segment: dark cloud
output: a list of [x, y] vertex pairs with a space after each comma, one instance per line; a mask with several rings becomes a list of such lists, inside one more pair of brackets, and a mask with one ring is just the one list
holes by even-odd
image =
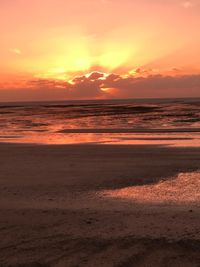
[[104, 77], [104, 74], [98, 72], [94, 72], [90, 74], [89, 77], [84, 76], [76, 77], [73, 79], [71, 83], [66, 83], [66, 85], [67, 93], [69, 97], [82, 98], [88, 98], [99, 97], [103, 95], [103, 91], [101, 89], [102, 84], [103, 86], [103, 82], [102, 78]]
[[150, 75], [146, 77], [141, 77], [130, 75], [123, 76], [116, 74], [111, 74], [107, 75], [99, 72], [94, 72], [89, 75], [84, 75], [76, 77], [70, 82], [48, 79], [37, 79], [29, 81], [26, 88], [14, 90], [8, 89], [4, 90], [0, 90], [0, 97], [1, 101], [6, 101], [13, 100], [17, 101], [22, 100], [47, 100], [70, 99], [111, 98], [143, 98], [180, 97], [191, 97], [200, 96], [200, 75], [169, 76], [157, 75]]
[[89, 80], [94, 81], [100, 78], [103, 78], [104, 76], [104, 74], [102, 73], [96, 72], [94, 72], [90, 74], [88, 78]]
[[[116, 97], [169, 97], [200, 96], [200, 75], [171, 76], [153, 75], [146, 77], [135, 77], [130, 75], [125, 77], [115, 74], [110, 74], [109, 76], [101, 75], [97, 73], [94, 73], [88, 77], [84, 76], [77, 78], [73, 80], [73, 84], [67, 84], [67, 88], [73, 96], [80, 97], [85, 97], [83, 96], [91, 97], [96, 97], [100, 96], [109, 97], [111, 92]], [[109, 88], [113, 90], [103, 90], [101, 89], [107, 89]]]
[[35, 89], [43, 89], [47, 90], [45, 89], [61, 88], [65, 88], [66, 86], [66, 82], [64, 81], [49, 79], [34, 79], [36, 80], [31, 80], [27, 82], [27, 86], [30, 88]]

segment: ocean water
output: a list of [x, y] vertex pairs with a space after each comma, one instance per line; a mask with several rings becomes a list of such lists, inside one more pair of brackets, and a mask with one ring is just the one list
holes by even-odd
[[155, 99], [149, 100], [122, 100], [88, 101], [70, 101], [34, 103], [0, 103], [0, 142], [8, 142], [54, 144], [95, 143], [134, 144], [150, 144], [159, 143], [164, 144], [199, 145], [200, 123], [200, 99], [167, 99], [163, 100]]

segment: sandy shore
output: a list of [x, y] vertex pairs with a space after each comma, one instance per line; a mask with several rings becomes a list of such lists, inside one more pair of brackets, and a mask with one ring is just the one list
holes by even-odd
[[[198, 171], [200, 159], [200, 148], [189, 148], [142, 145], [38, 145], [0, 144], [0, 236], [0, 267], [7, 267], [73, 267], [78, 266], [133, 267], [200, 267], [200, 207], [198, 189], [200, 175]], [[184, 186], [190, 185], [188, 180], [191, 174], [193, 185], [183, 190]], [[158, 186], [163, 193], [158, 196], [154, 193]], [[171, 193], [171, 199], [169, 197], [174, 182], [177, 192]], [[172, 196], [179, 192], [178, 199]], [[192, 188], [196, 188], [194, 196]], [[150, 197], [147, 201], [147, 193]], [[185, 199], [181, 201], [183, 195]], [[144, 194], [144, 200], [141, 195]]]

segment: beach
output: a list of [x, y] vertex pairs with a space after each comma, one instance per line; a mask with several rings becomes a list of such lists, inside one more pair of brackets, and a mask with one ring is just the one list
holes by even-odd
[[200, 0], [0, 0], [0, 169], [0, 267], [200, 267], [200, 52]]
[[[145, 267], [169, 266], [198, 267], [200, 263], [200, 207], [198, 190], [200, 174], [199, 169], [200, 147], [175, 147], [164, 145], [129, 145], [89, 144], [55, 145], [0, 143], [0, 162], [1, 166], [0, 179], [0, 208], [1, 212], [0, 221], [0, 267], [35, 267], [39, 266], [58, 267], [90, 266]], [[172, 195], [177, 197], [170, 197], [170, 183], [176, 186]], [[160, 194], [155, 196], [152, 192], [158, 185], [160, 189]], [[188, 187], [190, 177], [194, 187]], [[197, 189], [194, 194], [193, 188]], [[181, 186], [177, 186], [181, 181]]]

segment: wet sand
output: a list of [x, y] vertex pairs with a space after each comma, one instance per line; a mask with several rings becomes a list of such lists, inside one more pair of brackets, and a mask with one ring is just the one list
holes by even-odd
[[[200, 267], [200, 207], [198, 190], [200, 154], [200, 148], [159, 146], [153, 145], [51, 145], [9, 144], [1, 143], [0, 148], [0, 213], [0, 267], [37, 267], [41, 266], [64, 267], [87, 266], [146, 267], [175, 267]], [[190, 186], [185, 194], [180, 193], [178, 198], [168, 198], [170, 188], [169, 183], [179, 184], [181, 177], [182, 186], [175, 188], [180, 191], [187, 184], [191, 174], [194, 188]], [[164, 195], [155, 195], [152, 191], [159, 185]], [[195, 187], [195, 197], [192, 191]], [[183, 195], [185, 201], [180, 201]], [[144, 198], [149, 194], [150, 198]], [[166, 193], [166, 182], [168, 186]]]

